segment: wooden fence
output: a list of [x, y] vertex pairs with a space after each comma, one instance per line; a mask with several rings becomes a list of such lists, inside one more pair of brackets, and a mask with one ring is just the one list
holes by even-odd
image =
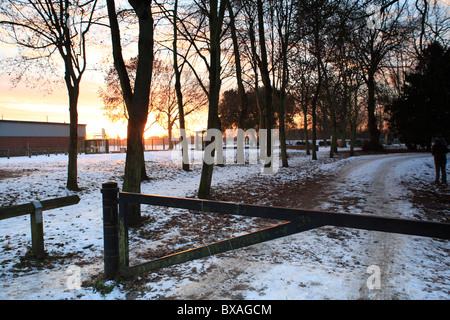
[[[102, 183], [104, 234], [104, 263], [105, 277], [111, 279], [119, 274], [123, 276], [132, 276], [152, 270], [188, 261], [266, 241], [327, 225], [420, 236], [450, 239], [450, 224], [356, 214], [340, 213], [245, 204], [186, 198], [181, 198], [120, 192], [117, 183], [113, 181]], [[211, 212], [284, 220], [281, 224], [250, 233], [170, 255], [138, 265], [130, 266], [129, 261], [127, 209], [129, 203], [143, 204], [187, 209], [205, 212]]]
[[[68, 155], [68, 148], [21, 148], [19, 149], [0, 149], [0, 157], [7, 157], [7, 158], [19, 156], [25, 156], [30, 158], [33, 156], [44, 155], [50, 157], [50, 155], [57, 155], [61, 154]], [[89, 153], [88, 148], [78, 147], [77, 153], [81, 155], [83, 153]]]
[[30, 203], [8, 207], [0, 208], [0, 220], [2, 220], [20, 216], [30, 214], [30, 218], [32, 242], [32, 253], [36, 259], [42, 259], [45, 257], [44, 242], [43, 219], [42, 211], [63, 207], [76, 204], [80, 201], [79, 196], [75, 195], [74, 196], [70, 196], [45, 200], [41, 201], [37, 201]]

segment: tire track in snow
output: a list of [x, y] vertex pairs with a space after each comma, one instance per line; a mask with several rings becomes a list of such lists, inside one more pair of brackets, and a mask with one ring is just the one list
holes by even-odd
[[[379, 216], [411, 218], [408, 214], [412, 204], [407, 200], [407, 192], [401, 184], [401, 177], [404, 173], [406, 162], [428, 157], [428, 154], [391, 154], [362, 159], [342, 169], [339, 176], [321, 198], [328, 197], [328, 203], [322, 204], [324, 206], [337, 205], [341, 210], [354, 213], [373, 214]], [[373, 278], [369, 280], [375, 287], [369, 288], [368, 282], [371, 272], [362, 277], [360, 290], [360, 299], [408, 299], [407, 294], [398, 286], [402, 282], [401, 278], [403, 271], [398, 260], [405, 252], [405, 242], [409, 240], [408, 236], [389, 233], [370, 231], [363, 231], [365, 241], [362, 245], [361, 264], [368, 266], [375, 266], [379, 271], [379, 283], [372, 282]]]

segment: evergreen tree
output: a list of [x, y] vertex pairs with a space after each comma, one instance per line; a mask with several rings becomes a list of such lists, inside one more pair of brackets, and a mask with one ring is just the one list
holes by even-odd
[[437, 136], [441, 136], [450, 142], [450, 49], [444, 47], [436, 41], [427, 47], [419, 58], [415, 72], [407, 75], [402, 97], [396, 100], [391, 104], [386, 107], [386, 111], [391, 115], [390, 122], [391, 129], [398, 134], [401, 139], [410, 148], [420, 145], [429, 149], [432, 138]]

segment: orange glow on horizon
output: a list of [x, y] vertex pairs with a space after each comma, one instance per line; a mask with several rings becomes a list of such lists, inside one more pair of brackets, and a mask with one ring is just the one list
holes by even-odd
[[[44, 83], [30, 81], [27, 86], [26, 81], [19, 82], [14, 88], [11, 84], [11, 78], [4, 73], [0, 77], [0, 119], [8, 120], [70, 123], [68, 94], [63, 78], [50, 79], [50, 82]], [[86, 133], [88, 139], [101, 134], [103, 128], [108, 137], [113, 138], [119, 137], [123, 139], [127, 137], [127, 121], [111, 122], [103, 113], [102, 107], [103, 103], [97, 92], [104, 84], [103, 73], [93, 70], [87, 70], [81, 82], [80, 95], [78, 101], [78, 124], [86, 124]], [[193, 116], [186, 119], [189, 134], [195, 130], [202, 130], [206, 124], [206, 114], [200, 111]], [[168, 131], [156, 122], [145, 132], [144, 137], [159, 136], [168, 136]], [[0, 45], [0, 59], [7, 56], [3, 45]], [[149, 114], [149, 123], [154, 123], [154, 115]], [[177, 128], [175, 125], [172, 131], [177, 132]]]
[[[9, 79], [5, 76], [0, 76], [0, 119], [9, 120], [68, 123], [70, 122], [67, 92], [63, 84], [58, 85], [50, 92], [37, 88], [30, 88], [23, 84], [19, 84], [16, 88], [11, 87]], [[121, 121], [114, 123], [108, 120], [101, 109], [103, 103], [97, 94], [98, 83], [85, 81], [79, 97], [78, 106], [78, 124], [86, 124], [86, 132], [88, 140], [96, 135], [101, 135], [103, 128], [108, 138], [117, 138], [118, 136], [123, 139], [127, 137], [127, 125], [126, 121]], [[145, 132], [144, 137], [147, 138], [153, 136], [167, 136], [167, 131], [156, 122]], [[154, 117], [149, 115], [149, 123], [154, 123]]]
[[[55, 55], [54, 67], [57, 72], [45, 74], [44, 80], [32, 72], [27, 72], [23, 79], [16, 86], [12, 85], [15, 75], [14, 71], [10, 76], [7, 72], [0, 73], [0, 119], [8, 120], [70, 123], [68, 94], [63, 76], [64, 72], [60, 57]], [[104, 115], [102, 110], [103, 102], [99, 95], [99, 88], [104, 87], [105, 70], [112, 66], [110, 45], [94, 44], [89, 47], [89, 61], [96, 64], [94, 68], [88, 67], [81, 80], [80, 87], [80, 93], [78, 101], [78, 124], [86, 124], [86, 134], [88, 139], [102, 134], [103, 128], [108, 138], [127, 138], [127, 121], [112, 122]], [[202, 130], [206, 125], [206, 116], [201, 111], [185, 119], [189, 134], [196, 130]], [[21, 55], [20, 51], [16, 45], [9, 45], [0, 43], [0, 57], [1, 61]], [[156, 122], [145, 132], [144, 137], [160, 136], [167, 136], [169, 132]], [[123, 49], [131, 57], [136, 55], [136, 47], [132, 46]], [[154, 122], [154, 115], [149, 114], [149, 124]], [[178, 133], [177, 126], [174, 126], [173, 131]], [[108, 38], [108, 32], [104, 35]], [[47, 72], [44, 68], [41, 72]]]
[[[117, 138], [118, 136], [122, 139], [126, 138], [127, 136], [127, 123], [118, 123], [110, 123], [112, 122], [105, 124], [105, 128], [106, 135], [110, 138]], [[167, 134], [167, 130], [165, 130], [157, 124], [155, 124], [145, 132], [144, 137], [144, 138], [148, 138], [152, 136], [156, 136], [160, 137], [168, 135]], [[102, 132], [100, 132], [96, 132], [93, 134], [98, 134]], [[89, 124], [86, 126], [89, 127]], [[151, 119], [149, 122], [152, 121]]]

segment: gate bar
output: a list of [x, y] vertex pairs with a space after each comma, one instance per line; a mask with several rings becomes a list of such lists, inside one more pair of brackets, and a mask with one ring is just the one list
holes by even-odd
[[[109, 279], [119, 273], [125, 276], [134, 275], [144, 272], [203, 257], [217, 253], [239, 248], [326, 225], [386, 232], [446, 239], [450, 239], [450, 224], [433, 222], [357, 214], [287, 208], [197, 199], [142, 194], [118, 191], [116, 182], [108, 181], [101, 186], [104, 199], [104, 220], [107, 226], [111, 226], [111, 230], [105, 230], [105, 235], [112, 247], [105, 246], [105, 273]], [[127, 207], [129, 203], [134, 203], [170, 207], [206, 212], [215, 212], [221, 214], [233, 214], [245, 216], [281, 220], [277, 225], [254, 232], [185, 251], [176, 253], [141, 264], [129, 267]]]
[[353, 228], [418, 236], [438, 238], [450, 240], [450, 224], [437, 222], [425, 221], [370, 215], [332, 212], [324, 211], [258, 205], [196, 199], [141, 194], [125, 192], [120, 192], [120, 198], [124, 201], [152, 205], [181, 208], [200, 211], [221, 213], [226, 214], [234, 214], [253, 217], [257, 217], [290, 221], [300, 225], [311, 224], [319, 226], [332, 225], [330, 226]]
[[125, 277], [132, 276], [150, 271], [156, 269], [162, 268], [189, 261], [202, 258], [240, 248], [290, 235], [304, 230], [294, 229], [290, 222], [284, 222], [284, 223], [239, 236], [234, 237], [183, 251], [175, 253], [147, 262], [138, 265], [130, 266], [121, 264], [120, 269], [120, 274]]

